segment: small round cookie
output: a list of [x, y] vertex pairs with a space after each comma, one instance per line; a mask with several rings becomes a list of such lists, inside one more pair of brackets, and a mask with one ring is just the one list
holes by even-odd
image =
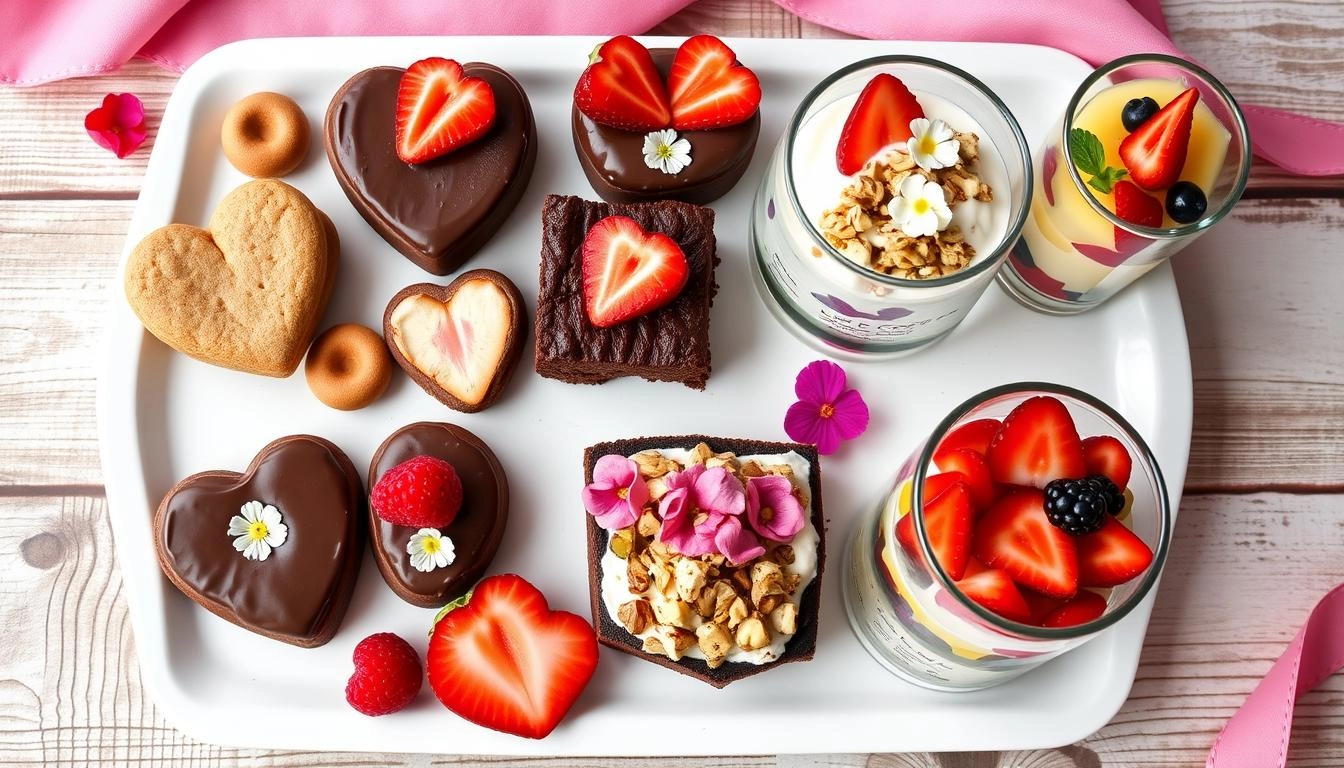
[[295, 101], [284, 95], [272, 92], [260, 92], [245, 97], [234, 104], [226, 113], [221, 130], [221, 141], [225, 155], [232, 165], [244, 174], [256, 178], [270, 178], [283, 176], [293, 171], [305, 158], [309, 143], [309, 125], [305, 114]]
[[333, 408], [346, 411], [360, 409], [377, 400], [387, 388], [392, 374], [392, 360], [383, 338], [375, 331], [359, 324], [347, 323], [334, 326], [321, 334], [310, 347], [305, 365], [305, 376], [310, 389], [321, 402]]

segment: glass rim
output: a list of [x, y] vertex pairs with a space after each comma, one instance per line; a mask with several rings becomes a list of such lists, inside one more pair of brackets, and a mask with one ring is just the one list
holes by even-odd
[[[911, 483], [911, 512], [922, 555], [936, 581], [974, 615], [995, 629], [1013, 636], [1036, 640], [1067, 640], [1091, 636], [1120, 621], [1148, 596], [1164, 568], [1172, 531], [1170, 503], [1164, 477], [1148, 444], [1131, 424], [1115, 410], [1094, 396], [1072, 387], [1055, 383], [1024, 381], [1000, 385], [983, 391], [967, 399], [955, 408], [933, 429], [918, 459]], [[1013, 621], [983, 607], [965, 595], [943, 569], [929, 542], [923, 519], [923, 485], [934, 453], [941, 440], [960, 419], [985, 402], [1007, 395], [1034, 393], [1062, 395], [1094, 409], [1110, 420], [1135, 443], [1140, 453], [1139, 458], [1153, 473], [1159, 518], [1158, 539], [1153, 551], [1153, 559], [1134, 592], [1114, 609], [1087, 623], [1067, 627], [1049, 628]]]
[[[1223, 84], [1209, 72], [1193, 62], [1171, 55], [1155, 53], [1141, 53], [1124, 56], [1100, 66], [1081, 83], [1072, 95], [1063, 115], [1060, 146], [1070, 177], [1089, 205], [1113, 225], [1131, 233], [1157, 240], [1169, 240], [1202, 232], [1224, 218], [1241, 198], [1248, 182], [1252, 164], [1252, 156], [1248, 124], [1240, 105]], [[1238, 170], [1238, 175], [1221, 206], [1208, 212], [1197, 221], [1170, 227], [1149, 227], [1122, 220], [1098, 201], [1074, 164], [1068, 138], [1077, 111], [1084, 95], [1099, 81], [1120, 68], [1143, 63], [1167, 64], [1187, 71], [1197, 77], [1229, 106], [1235, 122], [1233, 133], [1240, 142], [1243, 158]]]
[[[1016, 242], [1029, 214], [1034, 180], [1031, 153], [1019, 123], [1003, 101], [978, 79], [958, 67], [924, 56], [901, 54], [886, 54], [855, 61], [833, 72], [811, 89], [802, 100], [788, 123], [783, 139], [784, 184], [787, 200], [797, 218], [806, 224], [805, 229], [813, 244], [825, 255], [860, 276], [891, 287], [931, 288], [952, 285], [972, 278], [999, 264]], [[946, 276], [929, 279], [898, 278], [854, 263], [822, 237], [815, 224], [808, 220], [799, 200], [794, 182], [793, 149], [803, 117], [820, 96], [832, 85], [844, 77], [866, 68], [903, 64], [922, 66], [941, 71], [960, 79], [989, 103], [1010, 128], [1024, 172], [1023, 179], [1024, 198], [1016, 214], [1009, 222], [1003, 238], [989, 254], [977, 253], [975, 262], [968, 267]]]

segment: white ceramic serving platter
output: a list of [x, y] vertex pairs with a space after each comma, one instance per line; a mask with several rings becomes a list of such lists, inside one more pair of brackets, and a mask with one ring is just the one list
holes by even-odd
[[[604, 647], [596, 675], [563, 723], [543, 741], [497, 733], [459, 719], [441, 706], [427, 687], [407, 711], [376, 719], [356, 714], [343, 699], [352, 647], [373, 631], [397, 631], [423, 651], [433, 613], [398, 600], [367, 555], [347, 618], [329, 645], [307, 651], [256, 636], [213, 616], [179, 593], [160, 573], [152, 550], [151, 511], [177, 479], [205, 469], [240, 469], [271, 439], [296, 432], [321, 435], [341, 446], [361, 469], [387, 434], [414, 420], [448, 420], [475, 431], [492, 446], [509, 474], [512, 499], [509, 529], [491, 571], [516, 571], [541, 587], [555, 607], [588, 616], [581, 454], [591, 442], [627, 436], [694, 433], [785, 440], [782, 424], [797, 370], [820, 355], [794, 338], [766, 311], [751, 282], [747, 236], [749, 200], [797, 102], [824, 75], [859, 58], [897, 52], [941, 58], [980, 77], [1008, 103], [1034, 146], [1090, 67], [1062, 51], [1022, 45], [743, 39], [728, 42], [759, 75], [765, 96], [760, 144], [746, 177], [716, 204], [720, 290], [712, 314], [713, 374], [705, 391], [633, 378], [585, 387], [540, 378], [531, 367], [532, 339], [502, 400], [484, 412], [464, 416], [441, 405], [399, 373], [382, 401], [352, 414], [327, 409], [310, 394], [301, 374], [279, 380], [232, 372], [187, 359], [146, 334], [126, 305], [119, 280], [112, 286], [99, 407], [103, 462], [112, 521], [143, 676], [168, 722], [201, 740], [248, 747], [532, 755], [707, 755], [1035, 748], [1074, 742], [1097, 730], [1119, 710], [1133, 681], [1152, 600], [1097, 640], [1011, 683], [977, 693], [937, 694], [895, 680], [864, 652], [850, 631], [840, 600], [841, 551], [854, 522], [870, 513], [912, 446], [954, 405], [986, 387], [1017, 380], [1052, 380], [1092, 392], [1118, 409], [1149, 439], [1178, 502], [1186, 471], [1192, 410], [1188, 348], [1173, 275], [1165, 265], [1099, 310], [1067, 319], [1021, 309], [993, 285], [960, 328], [934, 348], [893, 363], [843, 363], [873, 411], [869, 432], [822, 461], [830, 546], [816, 656], [719, 689]], [[287, 93], [304, 106], [317, 138], [329, 98], [348, 77], [367, 66], [407, 64], [430, 55], [495, 62], [519, 78], [531, 98], [541, 139], [535, 172], [517, 211], [468, 266], [496, 268], [511, 277], [535, 308], [541, 200], [548, 192], [593, 196], [574, 154], [568, 125], [572, 88], [598, 38], [259, 39], [226, 46], [204, 57], [182, 76], [164, 115], [127, 241], [127, 250], [151, 229], [172, 221], [204, 225], [218, 200], [246, 179], [225, 161], [217, 141], [223, 113], [238, 98], [261, 89]], [[341, 275], [323, 326], [350, 320], [378, 328], [386, 301], [401, 287], [430, 278], [384, 243], [348, 205], [316, 140], [300, 170], [287, 178], [333, 218], [342, 238]], [[676, 46], [681, 40], [647, 39], [646, 45]]]

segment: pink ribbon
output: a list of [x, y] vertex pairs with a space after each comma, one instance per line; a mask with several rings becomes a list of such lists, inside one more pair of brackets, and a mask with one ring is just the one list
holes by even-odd
[[1226, 724], [1209, 753], [1205, 768], [1285, 768], [1292, 722], [1296, 700], [1344, 667], [1344, 583], [1325, 595], [1312, 610], [1306, 622], [1293, 641], [1241, 707]]

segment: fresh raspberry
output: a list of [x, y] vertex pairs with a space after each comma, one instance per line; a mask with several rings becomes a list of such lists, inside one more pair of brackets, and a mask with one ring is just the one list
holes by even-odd
[[445, 528], [453, 521], [462, 503], [462, 486], [459, 476], [451, 464], [436, 457], [420, 455], [399, 464], [383, 475], [373, 488], [370, 499], [374, 511], [383, 520], [391, 524], [416, 528]]
[[384, 632], [368, 636], [355, 647], [353, 657], [355, 670], [346, 686], [346, 699], [353, 708], [366, 715], [378, 716], [398, 711], [407, 706], [420, 691], [424, 677], [418, 653], [404, 640], [396, 634]]

